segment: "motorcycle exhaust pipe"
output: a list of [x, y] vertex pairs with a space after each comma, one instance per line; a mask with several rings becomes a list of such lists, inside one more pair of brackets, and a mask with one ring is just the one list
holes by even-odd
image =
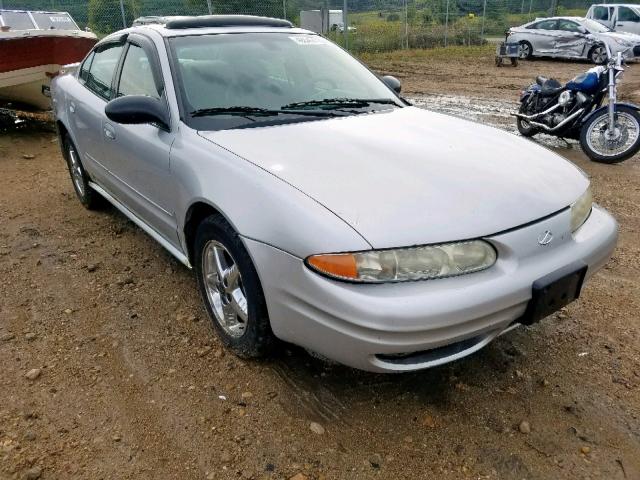
[[512, 115], [527, 121], [534, 120], [540, 117], [548, 114], [551, 113], [560, 107], [560, 105], [556, 103], [555, 105], [546, 110], [542, 112], [531, 115], [526, 115], [519, 113], [512, 113]]
[[531, 126], [534, 126], [542, 129], [549, 133], [552, 133], [560, 129], [565, 125], [574, 119], [582, 113], [584, 109], [581, 108], [554, 127], [548, 127], [547, 125], [540, 123], [531, 121], [529, 122]]

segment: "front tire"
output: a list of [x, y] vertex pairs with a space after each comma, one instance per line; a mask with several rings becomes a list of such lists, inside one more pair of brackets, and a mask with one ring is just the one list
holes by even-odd
[[100, 208], [104, 203], [102, 197], [89, 186], [89, 177], [83, 167], [80, 157], [76, 148], [68, 134], [63, 137], [63, 151], [72, 182], [75, 193], [83, 206], [89, 210], [94, 210]]
[[527, 60], [532, 58], [533, 54], [533, 48], [531, 44], [527, 41], [520, 41], [519, 44], [519, 58]]
[[249, 255], [237, 234], [221, 215], [212, 215], [204, 220], [197, 228], [195, 243], [195, 269], [200, 292], [213, 326], [224, 345], [241, 358], [254, 358], [263, 356], [269, 353], [277, 342], [271, 330], [265, 299], [258, 275]]
[[591, 62], [597, 65], [601, 65], [606, 63], [608, 57], [605, 45], [600, 44], [594, 46], [590, 51], [588, 57]]
[[608, 137], [608, 111], [604, 110], [600, 113], [590, 118], [581, 128], [580, 143], [583, 150], [590, 159], [596, 162], [611, 164], [621, 162], [636, 154], [640, 148], [640, 116], [636, 110], [622, 105], [616, 105], [616, 130], [612, 136]]

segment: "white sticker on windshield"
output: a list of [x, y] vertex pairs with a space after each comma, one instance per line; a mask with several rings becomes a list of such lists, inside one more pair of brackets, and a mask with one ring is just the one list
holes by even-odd
[[301, 34], [288, 37], [295, 42], [301, 45], [319, 45], [326, 44], [326, 41], [321, 37], [317, 35], [309, 35]]

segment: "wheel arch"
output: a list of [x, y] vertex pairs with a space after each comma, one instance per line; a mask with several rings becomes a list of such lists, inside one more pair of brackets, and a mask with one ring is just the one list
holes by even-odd
[[58, 140], [62, 154], [64, 159], [67, 160], [67, 153], [64, 147], [64, 140], [67, 136], [71, 139], [71, 135], [69, 130], [61, 119], [57, 119], [55, 124], [57, 135]]
[[220, 209], [205, 201], [201, 200], [195, 200], [188, 208], [184, 218], [183, 229], [182, 227], [187, 256], [192, 266], [196, 255], [194, 250], [195, 243], [195, 239], [198, 226], [202, 221], [212, 215], [219, 215], [239, 234], [238, 230], [225, 214]]

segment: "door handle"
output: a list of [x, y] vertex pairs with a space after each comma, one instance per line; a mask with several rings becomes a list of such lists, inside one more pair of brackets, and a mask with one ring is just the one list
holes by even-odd
[[111, 126], [107, 124], [105, 124], [103, 128], [104, 133], [105, 137], [111, 140], [115, 140], [116, 136], [115, 132]]
[[75, 114], [76, 106], [74, 102], [70, 102], [69, 107], [69, 112], [73, 114], [74, 112]]

